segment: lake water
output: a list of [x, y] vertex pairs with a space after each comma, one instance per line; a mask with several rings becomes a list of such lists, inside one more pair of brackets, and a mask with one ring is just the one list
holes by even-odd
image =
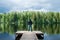
[[[41, 40], [60, 40], [60, 24], [55, 24], [57, 25], [40, 25], [36, 27], [37, 28], [33, 30], [37, 30], [37, 29], [43, 32], [44, 34], [44, 39]], [[14, 28], [12, 28], [11, 27], [10, 32], [13, 34], [7, 33], [8, 31], [4, 33], [1, 32], [0, 35], [0, 40], [15, 40], [15, 35], [12, 29]]]
[[[45, 38], [41, 40], [60, 40], [60, 34], [46, 34], [45, 32], [44, 37]], [[4, 33], [0, 33], [0, 40], [15, 40], [15, 35], [13, 34]]]
[[13, 34], [4, 33], [0, 33], [0, 40], [15, 40], [15, 35]]

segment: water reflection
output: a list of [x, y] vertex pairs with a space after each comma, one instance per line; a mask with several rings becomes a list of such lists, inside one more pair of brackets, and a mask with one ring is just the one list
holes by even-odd
[[45, 32], [44, 36], [44, 40], [60, 40], [60, 34], [46, 34]]
[[0, 33], [0, 40], [15, 40], [15, 35], [13, 34], [4, 33]]
[[[44, 37], [44, 39], [38, 39], [41, 40], [60, 40], [60, 34], [46, 34], [45, 32]], [[13, 33], [13, 35], [6, 33], [0, 33], [0, 40], [15, 40], [15, 35]]]
[[[44, 34], [44, 39], [39, 39], [42, 40], [60, 40], [60, 24], [47, 24], [49, 25], [44, 24], [43, 25], [39, 25], [35, 28], [32, 29], [35, 30], [33, 29], [38, 30], [39, 30], [43, 32]], [[6, 32], [1, 33], [3, 30], [2, 28], [2, 31], [0, 32], [0, 40], [15, 40], [15, 36], [14, 33], [15, 35], [13, 28], [14, 27], [9, 27], [9, 33], [6, 29]], [[19, 30], [20, 30], [20, 29], [19, 28]]]
[[41, 29], [40, 30], [45, 33], [50, 34], [60, 34], [60, 24], [50, 24], [46, 25], [42, 25]]

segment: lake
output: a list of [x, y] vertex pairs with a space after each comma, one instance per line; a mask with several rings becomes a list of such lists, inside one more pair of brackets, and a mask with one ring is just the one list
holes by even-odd
[[[15, 35], [13, 34], [4, 33], [0, 33], [0, 40], [15, 40]], [[44, 39], [41, 40], [60, 40], [60, 34], [50, 34], [50, 35], [45, 33], [44, 35]]]
[[[55, 25], [49, 24], [51, 25], [47, 24], [49, 25], [38, 25], [40, 26], [35, 29], [32, 30], [36, 30], [41, 31], [44, 33], [44, 39], [41, 40], [60, 40], [60, 24], [53, 24]], [[0, 40], [15, 40], [15, 35], [13, 31], [12, 30], [9, 32], [5, 31], [7, 32], [0, 32]]]

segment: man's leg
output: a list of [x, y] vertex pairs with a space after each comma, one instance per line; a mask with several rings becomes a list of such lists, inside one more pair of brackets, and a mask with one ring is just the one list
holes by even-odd
[[32, 31], [32, 25], [30, 25], [30, 31]]
[[28, 26], [28, 32], [29, 30], [29, 24]]

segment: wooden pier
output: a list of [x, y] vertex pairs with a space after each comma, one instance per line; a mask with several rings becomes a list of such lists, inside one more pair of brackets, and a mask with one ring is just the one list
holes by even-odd
[[40, 31], [31, 31], [33, 32], [29, 31], [17, 31], [16, 34], [16, 39], [14, 40], [34, 40], [43, 39], [44, 38], [44, 34]]

